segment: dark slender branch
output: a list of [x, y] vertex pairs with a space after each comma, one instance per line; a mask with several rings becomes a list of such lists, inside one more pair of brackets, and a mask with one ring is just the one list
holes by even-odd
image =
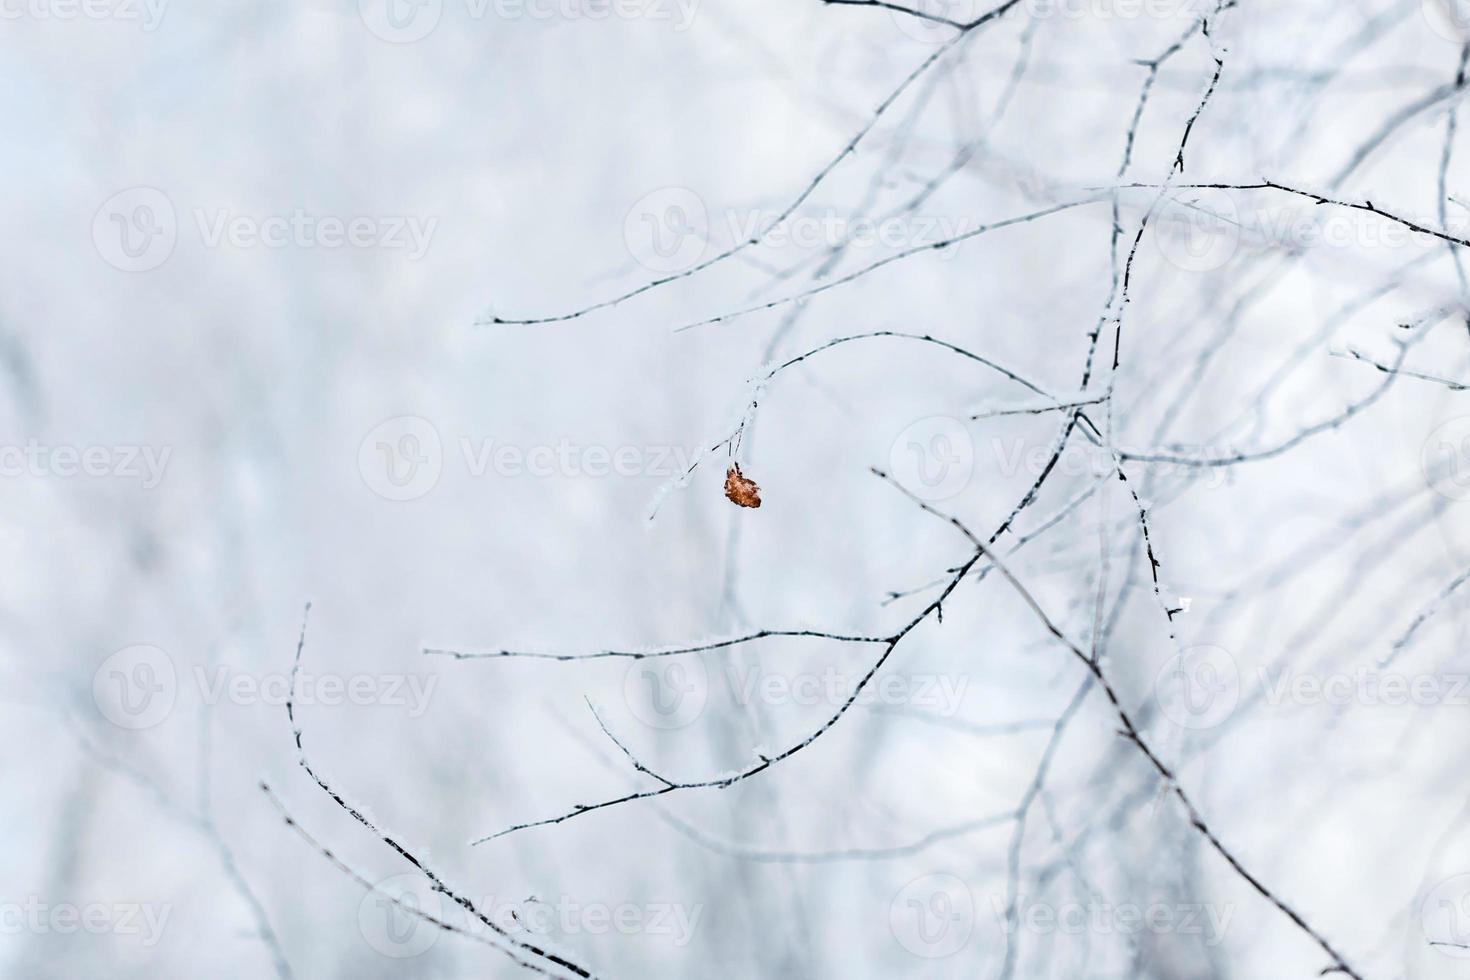
[[661, 783], [666, 787], [673, 788], [675, 784], [670, 780], [657, 773], [647, 766], [633, 754], [631, 750], [616, 736], [606, 724], [597, 711], [590, 698], [585, 698], [588, 707], [603, 732], [625, 756], [638, 772], [648, 775]]
[[998, 980], [1009, 980], [1014, 974], [1019, 948], [1018, 909], [1021, 854], [1031, 808], [1043, 790], [1048, 772], [1064, 734], [1093, 685], [1094, 679], [1090, 676], [1085, 679], [1055, 722], [1033, 778], [1013, 815], [1014, 823], [1007, 859], [1007, 901], [1004, 918], [1006, 927], [1004, 932], [1008, 939], [1004, 958]]
[[1373, 214], [1400, 225], [1412, 231], [1427, 235], [1457, 246], [1470, 247], [1470, 240], [1452, 234], [1447, 231], [1430, 227], [1415, 220], [1385, 209], [1368, 200], [1358, 202], [1335, 198], [1279, 182], [1264, 179], [1253, 183], [1207, 182], [1203, 183], [1182, 183], [1170, 185], [1145, 182], [1135, 182], [1116, 185], [1117, 189], [1155, 189], [1167, 186], [1179, 189], [1256, 190], [1272, 190], [1304, 198], [1320, 205], [1327, 205], [1351, 209]]
[[309, 846], [345, 875], [371, 893], [377, 893], [406, 915], [416, 918], [446, 932], [458, 935], [487, 946], [509, 956], [516, 964], [535, 973], [547, 976], [555, 976], [542, 965], [522, 957], [514, 951], [505, 949], [482, 934], [457, 925], [423, 910], [415, 903], [404, 902], [400, 898], [385, 891], [351, 866], [307, 831], [292, 815], [266, 781], [260, 781], [258, 786], [276, 808], [287, 826]]
[[535, 659], [568, 662], [609, 658], [648, 659], [699, 653], [725, 649], [769, 638], [793, 637], [826, 639], [845, 643], [868, 644], [881, 644], [891, 641], [889, 637], [854, 636], [809, 629], [789, 630], [775, 630], [765, 629], [733, 637], [694, 644], [646, 650], [615, 650], [611, 649], [579, 654], [563, 654], [509, 650], [463, 651], [429, 647], [422, 649], [425, 655], [449, 656], [457, 660], [511, 658]]
[[937, 242], [911, 247], [874, 261], [845, 275], [782, 297], [680, 325], [674, 332], [683, 332], [703, 326], [727, 322], [752, 314], [778, 308], [793, 303], [801, 302], [834, 289], [840, 288], [892, 264], [929, 252], [949, 248], [988, 233], [1037, 221], [1053, 215], [1107, 199], [1105, 195], [1094, 194], [1083, 198], [1053, 205], [1024, 214], [977, 226], [969, 231]]
[[1451, 311], [1443, 308], [1431, 312], [1404, 326], [1418, 333], [1409, 341], [1400, 343], [1399, 355], [1379, 386], [1335, 415], [1301, 430], [1270, 448], [1211, 456], [1188, 456], [1164, 450], [1132, 451], [1121, 450], [1117, 453], [1122, 459], [1151, 463], [1166, 463], [1191, 467], [1221, 467], [1276, 458], [1290, 451], [1315, 436], [1338, 428], [1380, 400], [1398, 379], [1402, 362], [1413, 345], [1421, 341], [1427, 334], [1427, 329], [1445, 318]]
[[1056, 720], [1047, 718], [985, 724], [973, 722], [927, 711], [904, 705], [879, 705], [872, 706], [869, 710], [874, 713], [915, 720], [928, 725], [944, 728], [981, 738], [1010, 736], [1036, 730], [1053, 728]]
[[1449, 379], [1384, 363], [1354, 348], [1348, 348], [1344, 351], [1331, 351], [1332, 356], [1350, 358], [1370, 365], [1386, 374], [1395, 374], [1414, 379], [1421, 380], [1445, 386], [1454, 391], [1470, 390], [1470, 384]]
[[861, 340], [881, 338], [905, 339], [935, 345], [970, 360], [983, 365], [1037, 394], [1052, 400], [1056, 407], [1067, 407], [1039, 385], [991, 358], [977, 354], [965, 348], [932, 335], [885, 329], [841, 336], [818, 345], [775, 366], [764, 375], [764, 380], [768, 381], [787, 369], [831, 349]]
[[1445, 601], [1470, 580], [1470, 569], [1466, 569], [1447, 584], [1416, 615], [1412, 621], [1393, 643], [1390, 653], [1380, 661], [1379, 668], [1385, 668], [1392, 664], [1410, 643], [1419, 629]]
[[[900, 629], [884, 640], [882, 652], [870, 665], [843, 703], [813, 731], [775, 756], [760, 755], [758, 762], [731, 775], [710, 779], [677, 782], [651, 790], [633, 792], [591, 804], [583, 804], [553, 817], [520, 823], [472, 841], [472, 845], [478, 845], [519, 831], [559, 824], [589, 813], [686, 790], [725, 788], [760, 774], [808, 748], [844, 717], [905, 638], [931, 615], [942, 616], [943, 604], [987, 551], [979, 547], [970, 558], [957, 567], [942, 591]], [[1032, 503], [1060, 457], [1066, 438], [1076, 420], [1074, 411], [1057, 444], [1050, 462], [988, 540], [992, 543], [1009, 530], [1016, 517]], [[970, 533], [956, 521], [956, 526], [969, 537]]]
[[192, 811], [176, 800], [148, 773], [97, 746], [76, 727], [71, 727], [76, 739], [85, 754], [105, 769], [133, 783], [153, 798], [161, 810], [201, 835], [214, 850], [223, 872], [237, 894], [250, 910], [260, 939], [272, 959], [273, 967], [279, 980], [294, 980], [294, 974], [279, 937], [272, 925], [264, 904], [239, 867], [232, 850], [212, 818]]
[[1293, 908], [1277, 896], [1247, 869], [1220, 840], [1209, 826], [1170, 768], [1166, 766], [1144, 739], [1100, 665], [1054, 623], [1034, 596], [987, 546], [982, 544], [977, 551], [988, 557], [1041, 622], [1045, 629], [1073, 654], [1099, 684], [1119, 720], [1124, 737], [1136, 747], [1183, 806], [1191, 824], [1244, 881], [1285, 915], [1333, 960], [1333, 968], [1357, 980], [1363, 980], [1362, 976], [1350, 966], [1340, 953]]
[[1343, 185], [1352, 174], [1380, 147], [1407, 124], [1428, 110], [1456, 97], [1463, 87], [1463, 82], [1458, 80], [1437, 87], [1423, 96], [1404, 106], [1390, 116], [1373, 135], [1356, 148], [1352, 156], [1330, 179], [1330, 187], [1335, 190]]
[[818, 171], [795, 198], [751, 237], [735, 244], [688, 269], [655, 280], [610, 298], [563, 314], [525, 318], [490, 317], [480, 320], [478, 324], [535, 325], [575, 320], [594, 312], [609, 308], [662, 286], [694, 276], [743, 252], [761, 242], [800, 208], [830, 174], [848, 158], [900, 97], [938, 61], [969, 38], [977, 34], [977, 29], [1002, 16], [1019, 4], [1021, 0], [1006, 0], [1002, 4], [974, 20], [957, 25], [958, 33], [941, 45], [901, 81], [879, 104], [869, 119], [829, 162]]
[[965, 24], [945, 17], [918, 10], [885, 0], [823, 0], [824, 4], [876, 7], [902, 13], [920, 19], [950, 26], [962, 32], [967, 29]]
[[716, 839], [666, 812], [660, 814], [663, 819], [701, 847], [728, 857], [759, 864], [784, 864], [799, 865], [881, 861], [913, 856], [923, 852], [939, 843], [1009, 824], [1014, 818], [1014, 813], [1009, 811], [972, 819], [934, 830], [908, 843], [881, 847], [858, 847], [816, 851], [781, 851], [763, 850]]
[[993, 418], [1021, 415], [1036, 415], [1099, 404], [1108, 400], [1109, 394], [1103, 394], [1094, 397], [1058, 402], [1052, 405], [1030, 406], [1022, 406], [984, 410], [969, 416], [970, 420], [975, 421]]
[[[753, 422], [766, 385], [783, 372], [820, 354], [857, 341], [887, 338], [909, 340], [933, 345], [983, 365], [1030, 390], [1053, 401], [1059, 408], [1066, 407], [1057, 397], [1015, 371], [990, 358], [931, 335], [892, 330], [877, 330], [838, 337], [825, 342], [768, 369], [762, 374], [748, 380], [747, 384], [754, 392], [744, 410], [728, 431], [695, 457], [671, 485], [683, 486], [708, 456], [728, 447], [732, 460], [737, 459], [743, 434]], [[1079, 419], [1087, 424], [1085, 435], [1096, 441], [1098, 429], [1084, 412], [1072, 411], [1071, 422]], [[656, 516], [664, 494], [670, 489], [668, 484], [661, 491], [650, 512], [650, 521]]]
[[[1185, 127], [1176, 151], [1176, 155], [1165, 183], [1142, 217], [1123, 268], [1120, 305], [1114, 320], [1115, 325], [1112, 369], [1115, 378], [1120, 362], [1124, 315], [1131, 301], [1130, 287], [1132, 283], [1134, 262], [1147, 227], [1168, 192], [1168, 182], [1183, 171], [1185, 164], [1184, 153], [1194, 126], [1207, 107], [1218, 85], [1224, 66], [1222, 59], [1215, 58], [1215, 70], [1203, 94]], [[1151, 74], [1145, 85], [1145, 90], [1139, 104], [1140, 112], [1160, 63], [1156, 61], [1149, 66]], [[1209, 28], [1207, 17], [1198, 20], [1198, 29], [1208, 40]], [[1217, 5], [1217, 12], [1234, 5], [1234, 0], [1228, 3], [1222, 0]], [[1118, 222], [1117, 215], [1118, 202], [1115, 194], [1113, 200], [1115, 228]], [[1170, 56], [1177, 47], [1165, 51], [1164, 57]], [[1187, 33], [1178, 43], [1182, 45], [1191, 33]]]
[[511, 948], [495, 946], [503, 953], [520, 963], [522, 959], [517, 952], [560, 968], [587, 980], [595, 975], [573, 962], [511, 934], [479, 909], [469, 898], [451, 888], [426, 864], [395, 839], [382, 831], [358, 809], [352, 805], [312, 767], [305, 753], [302, 730], [295, 717], [295, 700], [298, 676], [300, 672], [310, 606], [308, 602], [306, 609], [291, 671], [286, 711], [297, 753], [298, 764], [334, 803], [427, 878], [436, 891], [445, 895], [497, 935]]

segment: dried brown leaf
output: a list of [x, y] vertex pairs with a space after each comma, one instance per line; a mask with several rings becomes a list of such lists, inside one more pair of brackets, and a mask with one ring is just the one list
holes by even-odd
[[760, 488], [756, 483], [743, 475], [738, 464], [734, 464], [727, 471], [725, 485], [725, 494], [729, 500], [741, 507], [756, 508], [761, 507]]

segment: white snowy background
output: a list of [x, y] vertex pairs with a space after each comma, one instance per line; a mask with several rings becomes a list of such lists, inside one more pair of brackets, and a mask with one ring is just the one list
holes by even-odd
[[[438, 931], [364, 889], [286, 825], [261, 780], [324, 848], [371, 881], [494, 942], [300, 769], [284, 702], [305, 605], [311, 602], [296, 710], [310, 762], [352, 803], [505, 927], [605, 977], [1315, 977], [1333, 958], [1209, 846], [1093, 688], [1057, 738], [1039, 795], [1030, 792], [1057, 722], [1088, 674], [1000, 574], [968, 578], [896, 648], [865, 698], [799, 754], [726, 789], [686, 789], [472, 845], [469, 841], [658, 783], [634, 770], [588, 708], [646, 765], [678, 782], [719, 778], [804, 740], [836, 712], [882, 647], [786, 637], [659, 661], [454, 660], [423, 649], [581, 652], [686, 645], [766, 628], [888, 636], [939, 592], [884, 599], [947, 577], [974, 547], [868, 470], [876, 465], [985, 536], [1020, 502], [1055, 444], [1065, 413], [968, 417], [1047, 401], [978, 363], [921, 341], [877, 337], [832, 348], [770, 379], [736, 457], [765, 500], [753, 511], [723, 498], [726, 446], [708, 453], [685, 486], [668, 485], [742, 415], [765, 368], [852, 333], [925, 333], [998, 362], [1064, 401], [1113, 396], [1086, 409], [1119, 448], [1200, 458], [1290, 448], [1236, 465], [1123, 464], [1073, 431], [1058, 467], [997, 548], [1062, 515], [1006, 563], [1068, 637], [1093, 648], [1132, 717], [1231, 855], [1367, 978], [1464, 976], [1470, 929], [1468, 589], [1450, 588], [1470, 565], [1470, 393], [1431, 379], [1385, 373], [1347, 351], [1431, 376], [1470, 384], [1464, 294], [1451, 247], [1382, 216], [1270, 190], [1118, 194], [1123, 260], [1139, 232], [1116, 374], [1108, 319], [1088, 390], [1078, 389], [1092, 331], [1122, 307], [1113, 287], [1111, 196], [1149, 62], [1169, 49], [1138, 124], [1126, 182], [1283, 183], [1467, 235], [1466, 127], [1455, 129], [1468, 18], [1437, 0], [1239, 0], [1033, 0], [972, 31], [910, 85], [769, 240], [698, 273], [564, 323], [492, 324], [574, 312], [719, 254], [783, 211], [955, 30], [878, 7], [791, 0], [380, 4], [0, 1], [0, 469], [0, 774], [0, 974], [11, 977], [514, 977], [526, 972], [481, 941]], [[675, 328], [809, 289], [921, 245], [1092, 194], [1101, 200], [898, 260], [804, 301], [677, 332]], [[819, 269], [830, 247], [940, 178], [929, 197]], [[654, 680], [682, 686], [686, 701], [666, 718], [645, 697]], [[963, 22], [994, 5], [955, 0], [923, 8]], [[1144, 502], [1161, 587], [1154, 592], [1133, 492]], [[1182, 174], [1170, 168], [1193, 115]]]

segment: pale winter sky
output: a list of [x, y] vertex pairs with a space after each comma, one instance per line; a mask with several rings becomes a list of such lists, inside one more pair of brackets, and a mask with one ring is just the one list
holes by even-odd
[[1470, 968], [1470, 797], [1461, 754], [1470, 732], [1470, 138], [1464, 133], [1470, 6], [1458, 0], [316, 0], [182, 4], [163, 0], [0, 0], [0, 172], [6, 179], [0, 320], [1, 627], [0, 976], [23, 978], [1158, 978], [1453, 978]]

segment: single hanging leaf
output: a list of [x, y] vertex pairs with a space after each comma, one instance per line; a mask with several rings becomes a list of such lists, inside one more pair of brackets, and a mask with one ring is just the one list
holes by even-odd
[[743, 475], [738, 464], [732, 464], [727, 471], [725, 485], [725, 494], [729, 500], [741, 507], [756, 508], [761, 507], [760, 488], [756, 483]]

